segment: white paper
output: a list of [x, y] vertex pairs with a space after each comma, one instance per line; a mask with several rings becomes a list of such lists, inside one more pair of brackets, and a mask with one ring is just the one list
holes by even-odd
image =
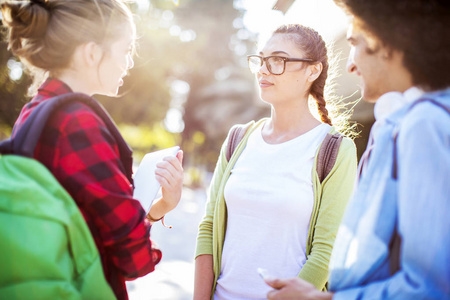
[[145, 210], [147, 214], [151, 207], [153, 202], [157, 195], [160, 189], [160, 184], [156, 179], [155, 172], [157, 163], [163, 160], [164, 157], [175, 156], [179, 149], [180, 149], [178, 145], [173, 147], [164, 149], [153, 152], [147, 153], [143, 158], [134, 176], [134, 190], [133, 197], [138, 200], [139, 200], [142, 206]]

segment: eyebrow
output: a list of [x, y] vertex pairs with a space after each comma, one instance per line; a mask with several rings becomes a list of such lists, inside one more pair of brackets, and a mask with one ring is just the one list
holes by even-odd
[[[289, 54], [283, 51], [273, 51], [271, 54], [271, 55], [284, 54], [288, 56], [289, 56]], [[261, 55], [263, 55], [263, 52], [258, 53]]]

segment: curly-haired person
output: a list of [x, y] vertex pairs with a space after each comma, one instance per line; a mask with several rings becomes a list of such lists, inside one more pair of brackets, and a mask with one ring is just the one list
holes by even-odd
[[366, 101], [375, 102], [374, 114], [377, 120], [372, 128], [369, 144], [359, 164], [359, 177], [356, 190], [348, 205], [336, 238], [330, 263], [329, 292], [321, 292], [309, 283], [298, 278], [266, 280], [274, 289], [266, 295], [270, 299], [450, 299], [450, 217], [450, 186], [448, 182], [450, 175], [450, 2], [435, 0], [335, 0], [352, 18], [347, 37], [351, 47], [347, 69], [362, 78], [362, 96]]

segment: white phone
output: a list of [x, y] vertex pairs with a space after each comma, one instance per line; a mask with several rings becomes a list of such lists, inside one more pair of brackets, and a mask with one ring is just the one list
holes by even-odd
[[263, 268], [257, 268], [257, 271], [263, 280], [273, 279], [272, 278], [274, 277], [272, 276], [271, 276], [268, 270]]
[[180, 148], [178, 145], [173, 147], [167, 148], [152, 152], [146, 154], [143, 158], [134, 176], [134, 187], [133, 197], [138, 200], [139, 200], [146, 213], [150, 211], [152, 204], [158, 193], [160, 189], [160, 185], [155, 176], [156, 165], [161, 161], [167, 156], [175, 156]]

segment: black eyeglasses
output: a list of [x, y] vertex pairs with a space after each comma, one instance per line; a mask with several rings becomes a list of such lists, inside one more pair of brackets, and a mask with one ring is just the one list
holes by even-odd
[[247, 55], [248, 64], [249, 68], [252, 73], [258, 73], [264, 62], [265, 62], [268, 70], [271, 74], [276, 75], [280, 75], [284, 73], [285, 69], [286, 62], [312, 62], [315, 60], [304, 58], [306, 59], [300, 58], [290, 58], [278, 56], [272, 56], [264, 57], [257, 55]]

